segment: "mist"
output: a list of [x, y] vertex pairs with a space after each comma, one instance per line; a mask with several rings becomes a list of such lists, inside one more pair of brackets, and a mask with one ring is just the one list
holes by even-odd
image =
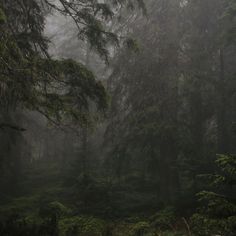
[[120, 0], [112, 1], [87, 0], [0, 0], [0, 177], [0, 236], [7, 236], [217, 236], [234, 236], [236, 228], [236, 30], [236, 0]]

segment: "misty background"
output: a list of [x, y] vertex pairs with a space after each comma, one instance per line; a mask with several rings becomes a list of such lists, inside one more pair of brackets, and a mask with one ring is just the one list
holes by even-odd
[[1, 0], [0, 5], [0, 26], [2, 31], [0, 40], [0, 95], [1, 99], [0, 120], [0, 235], [85, 236], [153, 236], [162, 235], [171, 236], [184, 235], [191, 236], [234, 235], [236, 227], [236, 159], [236, 73], [235, 20], [236, 0], [182, 0], [110, 1], [56, 1], [47, 0], [33, 1], [15, 0], [11, 3]]

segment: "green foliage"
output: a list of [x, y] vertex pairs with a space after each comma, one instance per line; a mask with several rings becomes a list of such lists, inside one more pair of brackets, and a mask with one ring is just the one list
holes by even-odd
[[[112, 4], [99, 3], [99, 1], [72, 1], [60, 0], [58, 5], [46, 0], [40, 1], [13, 1], [9, 2], [4, 0], [1, 4], [0, 14], [1, 28], [0, 47], [1, 75], [0, 79], [1, 101], [1, 105], [6, 108], [14, 109], [19, 107], [38, 111], [53, 123], [59, 125], [64, 122], [76, 122], [82, 125], [91, 125], [97, 119], [99, 115], [97, 111], [92, 114], [89, 108], [92, 102], [99, 110], [104, 111], [107, 107], [107, 96], [104, 87], [101, 82], [96, 82], [93, 74], [83, 65], [72, 60], [55, 60], [49, 57], [48, 52], [48, 47], [49, 41], [45, 38], [43, 34], [45, 23], [45, 10], [57, 11], [61, 14], [71, 17], [77, 27], [79, 37], [83, 40], [87, 40], [94, 49], [103, 57], [108, 61], [108, 53], [107, 46], [111, 43], [118, 44], [117, 36], [111, 32], [105, 31], [105, 23], [112, 18], [114, 14]], [[115, 1], [114, 4], [118, 7], [126, 3], [126, 1]], [[139, 7], [143, 7], [142, 1], [138, 1]]]
[[59, 226], [60, 236], [75, 235], [85, 235], [98, 236], [102, 236], [105, 229], [105, 222], [99, 219], [91, 217], [81, 216], [74, 216], [76, 217], [66, 218], [63, 220], [59, 221]]
[[158, 229], [161, 230], [165, 230], [170, 229], [175, 221], [176, 216], [175, 215], [174, 209], [172, 207], [168, 207], [160, 211], [154, 215], [150, 218], [151, 221], [153, 226]]
[[220, 195], [213, 192], [203, 191], [198, 194], [197, 194], [199, 201], [207, 203], [206, 204], [206, 206], [204, 210], [205, 214], [210, 215], [208, 216], [218, 217], [220, 218], [225, 216], [232, 215], [236, 212], [236, 206], [232, 203], [226, 199], [224, 195]]
[[235, 183], [236, 183], [236, 178], [235, 180], [236, 174], [236, 160], [235, 156], [231, 155], [233, 156], [222, 155], [218, 155], [218, 157], [216, 161], [217, 164], [223, 172], [227, 175], [226, 177]]
[[[216, 168], [210, 161], [216, 152], [226, 150], [233, 153], [235, 149], [235, 138], [229, 130], [235, 119], [235, 111], [234, 52], [231, 48], [234, 40], [235, 1], [228, 1], [212, 0], [197, 1], [167, 0], [163, 1], [149, 0], [150, 15], [147, 21], [138, 19], [137, 23], [128, 25], [130, 18], [138, 18], [136, 13], [126, 21], [124, 32], [131, 32], [131, 37], [123, 40], [124, 48], [114, 62], [116, 66], [107, 83], [111, 90], [112, 97], [109, 121], [100, 130], [106, 129], [104, 150], [90, 152], [102, 139], [101, 134], [89, 143], [86, 131], [84, 152], [79, 151], [78, 137], [67, 133], [63, 138], [60, 132], [53, 133], [52, 139], [64, 139], [53, 143], [59, 154], [51, 154], [49, 146], [50, 140], [46, 139], [43, 157], [53, 158], [53, 162], [62, 162], [59, 168], [46, 160], [47, 167], [41, 168], [36, 161], [37, 169], [34, 175], [21, 176], [15, 198], [10, 199], [5, 191], [1, 191], [2, 201], [4, 205], [1, 209], [0, 235], [27, 236], [111, 235], [118, 236], [126, 236], [186, 235], [185, 231], [189, 230], [187, 221], [177, 221], [174, 209], [165, 206], [174, 205], [177, 213], [189, 215], [196, 206], [195, 193], [202, 189], [207, 189], [197, 194], [201, 208], [191, 219], [191, 229], [195, 235], [208, 236], [215, 234], [231, 236], [235, 233], [236, 212], [235, 199], [236, 165], [235, 156], [219, 155]], [[101, 114], [107, 109], [108, 103], [105, 88], [83, 64], [70, 59], [53, 59], [48, 54], [49, 39], [44, 38], [45, 12], [56, 11], [71, 18], [77, 26], [79, 39], [85, 40], [104, 60], [108, 62], [110, 45], [119, 46], [118, 36], [107, 30], [107, 24], [125, 6], [134, 11], [137, 5], [146, 11], [142, 0], [118, 0], [101, 2], [97, 0], [59, 0], [57, 6], [50, 0], [2, 0], [0, 10], [0, 104], [3, 111], [0, 115], [19, 109], [38, 111], [54, 124], [74, 127], [79, 124], [85, 130], [95, 124]], [[12, 146], [3, 134], [1, 141], [0, 171], [17, 173], [17, 161], [24, 158], [20, 152], [11, 154], [11, 147], [18, 142], [20, 136], [14, 135]], [[74, 158], [78, 158], [88, 158], [88, 172], [84, 172], [81, 159], [76, 163], [68, 181], [64, 181], [64, 168]], [[198, 181], [198, 174], [210, 181]], [[222, 43], [222, 36], [227, 38], [228, 45]], [[138, 53], [128, 53], [127, 47]], [[1, 175], [0, 182], [5, 184], [5, 179]], [[210, 171], [214, 174], [206, 175], [201, 174]]]
[[149, 223], [144, 221], [140, 221], [142, 222], [139, 222], [135, 224], [131, 227], [130, 234], [130, 236], [135, 236], [144, 235], [145, 233], [146, 232], [147, 232], [150, 227]]
[[[198, 194], [198, 198], [202, 205], [198, 213], [193, 215], [192, 220], [193, 230], [197, 235], [206, 236], [214, 234], [225, 235], [234, 235], [236, 227], [236, 217], [235, 219], [236, 211], [235, 186], [236, 182], [235, 179], [236, 173], [235, 156], [218, 155], [216, 162], [220, 169], [218, 170], [221, 171], [218, 175], [212, 175], [211, 181], [213, 181], [214, 185], [217, 184], [217, 189], [219, 193], [214, 192], [210, 191], [203, 191]], [[224, 192], [220, 193], [220, 189], [224, 189]], [[218, 181], [219, 179], [224, 181]], [[221, 178], [218, 177], [221, 176]]]
[[235, 216], [231, 216], [227, 218], [223, 219], [209, 218], [208, 217], [201, 214], [194, 214], [192, 217], [193, 226], [192, 227], [193, 232], [195, 232], [195, 235], [204, 236], [213, 235], [211, 234], [233, 236], [235, 231], [235, 226], [236, 228], [235, 221], [236, 220]]
[[[60, 7], [46, 0], [41, 2], [33, 1], [21, 1], [12, 1], [10, 5], [7, 1], [3, 1], [1, 5], [0, 17], [1, 23], [0, 53], [1, 65], [1, 76], [0, 81], [1, 87], [1, 100], [2, 106], [13, 109], [16, 107], [21, 107], [40, 112], [55, 124], [59, 124], [66, 119], [79, 122], [82, 125], [86, 123], [91, 124], [93, 119], [97, 119], [98, 113], [96, 113], [91, 116], [88, 110], [89, 104], [94, 103], [98, 110], [104, 110], [107, 106], [107, 97], [104, 87], [101, 82], [96, 82], [95, 78], [89, 70], [82, 64], [69, 60], [64, 60], [58, 61], [50, 58], [47, 51], [49, 41], [44, 37], [43, 33], [45, 22], [44, 9], [48, 7], [62, 14], [70, 16], [78, 27], [78, 36], [84, 40], [87, 40], [96, 51], [107, 60], [108, 54], [107, 45], [111, 43], [118, 44], [118, 40], [115, 34], [105, 31], [105, 22], [114, 15], [112, 5], [108, 4], [91, 1], [85, 3], [78, 0], [74, 2], [62, 0], [60, 2]], [[126, 2], [116, 1], [115, 4], [117, 7]], [[17, 22], [13, 19], [17, 14]], [[138, 0], [140, 6], [143, 4]], [[28, 8], [32, 10], [26, 12]]]
[[61, 218], [69, 214], [70, 210], [63, 205], [62, 203], [56, 201], [42, 206], [39, 211], [39, 216], [45, 219], [53, 219], [57, 221]]
[[46, 4], [56, 11], [60, 12], [60, 13], [71, 17], [76, 25], [78, 29], [78, 37], [83, 40], [87, 40], [90, 44], [91, 48], [93, 49], [108, 62], [109, 54], [108, 45], [114, 45], [118, 46], [119, 42], [118, 36], [112, 32], [106, 30], [106, 23], [113, 18], [119, 8], [121, 9], [125, 6], [133, 10], [137, 7], [141, 9], [145, 12], [145, 5], [143, 0], [118, 0], [102, 3], [99, 1], [94, 1], [90, 0], [85, 2], [81, 0], [73, 1], [60, 0], [59, 2], [61, 3], [59, 7], [50, 2], [45, 0]]

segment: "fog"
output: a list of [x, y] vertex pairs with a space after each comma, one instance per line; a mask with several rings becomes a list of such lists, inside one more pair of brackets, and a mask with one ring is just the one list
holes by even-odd
[[201, 236], [235, 236], [236, 223], [236, 88], [235, 76], [236, 50], [236, 4], [235, 0], [120, 0], [112, 1], [86, 0], [0, 0], [0, 189], [0, 236]]

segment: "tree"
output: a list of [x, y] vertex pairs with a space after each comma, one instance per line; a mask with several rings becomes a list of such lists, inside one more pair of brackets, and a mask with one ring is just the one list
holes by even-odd
[[205, 1], [151, 1], [147, 3], [149, 13], [147, 22], [142, 20], [134, 25], [129, 25], [127, 30], [139, 42], [140, 50], [137, 54], [127, 55], [125, 49], [121, 51], [114, 63], [114, 69], [109, 81], [110, 90], [112, 95], [112, 104], [110, 121], [105, 136], [107, 140], [107, 166], [113, 166], [113, 171], [121, 180], [131, 175], [140, 178], [153, 186], [160, 200], [165, 199], [166, 203], [174, 203], [176, 199], [190, 208], [194, 206], [195, 195], [203, 186], [197, 179], [198, 174], [214, 169], [211, 163], [216, 153], [233, 153], [235, 138], [230, 128], [235, 118], [234, 106], [235, 102], [233, 78], [235, 74], [233, 63], [235, 59], [235, 52], [231, 45], [224, 48], [223, 58], [219, 52], [224, 44], [229, 21], [223, 17], [231, 5], [226, 1], [214, 1], [214, 7], [211, 0]]
[[[47, 14], [56, 11], [68, 17], [72, 18], [77, 27], [79, 38], [88, 42], [93, 49], [102, 57], [107, 61], [109, 52], [107, 46], [111, 43], [118, 44], [118, 37], [114, 34], [105, 30], [105, 24], [114, 14], [110, 4], [101, 3], [98, 1], [81, 1], [83, 0], [71, 1], [61, 0], [56, 3], [49, 0], [16, 0], [10, 1], [2, 0], [0, 3], [0, 31], [0, 98], [1, 102], [0, 119], [0, 129], [5, 131], [2, 135], [2, 140], [6, 138], [9, 128], [18, 131], [23, 131], [24, 129], [19, 122], [15, 112], [20, 112], [24, 113], [27, 110], [38, 112], [44, 116], [53, 124], [64, 128], [94, 124], [99, 112], [103, 112], [107, 107], [107, 95], [104, 87], [100, 81], [96, 81], [95, 77], [92, 72], [81, 63], [70, 59], [62, 60], [57, 60], [50, 57], [48, 50], [49, 40], [44, 36], [45, 20]], [[127, 1], [114, 1], [115, 7], [120, 7]], [[14, 150], [14, 145], [10, 139], [6, 146]]]
[[235, 188], [236, 184], [236, 161], [235, 156], [231, 156], [219, 155], [216, 161], [219, 168], [215, 174], [204, 175], [204, 177], [208, 179], [210, 188], [210, 190], [206, 191], [201, 191], [198, 195], [199, 200], [201, 203], [201, 207], [198, 214], [197, 212], [192, 218], [193, 230], [196, 235], [202, 235], [206, 236], [214, 234], [225, 235], [234, 235], [235, 233], [236, 223], [235, 219], [236, 209]]
[[133, 175], [137, 174], [142, 181], [151, 181], [155, 182], [154, 191], [159, 200], [173, 201], [178, 191], [179, 186], [176, 162], [177, 158], [177, 130], [178, 100], [177, 96], [178, 90], [178, 81], [179, 73], [177, 69], [178, 60], [179, 34], [178, 30], [179, 22], [178, 18], [180, 9], [178, 1], [151, 1], [147, 4], [149, 13], [147, 21], [140, 20], [138, 24], [130, 26], [133, 38], [136, 38], [140, 46], [140, 50], [137, 54], [127, 55], [124, 49], [115, 62], [115, 67], [110, 78], [110, 84], [112, 96], [111, 124], [109, 125], [106, 133], [111, 149], [111, 153], [107, 158], [114, 161], [114, 167], [118, 177]]

